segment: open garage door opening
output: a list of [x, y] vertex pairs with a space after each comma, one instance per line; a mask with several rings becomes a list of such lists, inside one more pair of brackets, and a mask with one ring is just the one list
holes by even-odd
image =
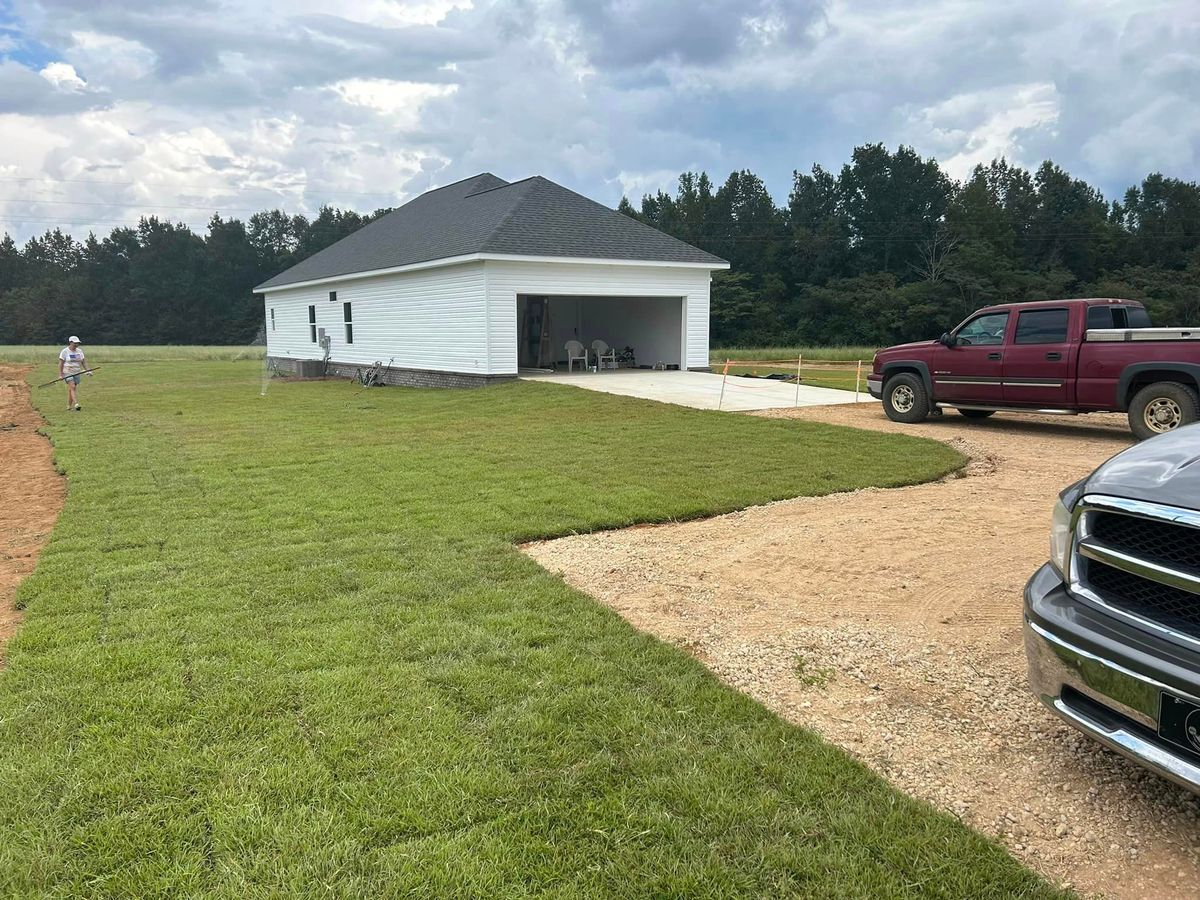
[[[567, 371], [569, 365], [575, 370], [602, 368], [679, 370], [684, 360], [684, 297], [662, 297], [552, 296], [518, 294], [517, 299], [518, 365], [521, 370]], [[586, 367], [569, 359], [568, 343], [576, 341], [583, 346], [587, 359]], [[613, 352], [613, 357], [598, 358], [593, 345], [600, 340]]]

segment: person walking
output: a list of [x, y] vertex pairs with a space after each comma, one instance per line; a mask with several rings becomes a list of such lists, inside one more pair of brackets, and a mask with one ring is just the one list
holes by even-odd
[[60, 363], [59, 368], [60, 377], [64, 380], [68, 387], [68, 411], [81, 411], [81, 406], [78, 402], [77, 390], [81, 378], [81, 374], [86, 368], [86, 359], [77, 336], [71, 335], [68, 340], [68, 344], [59, 354]]

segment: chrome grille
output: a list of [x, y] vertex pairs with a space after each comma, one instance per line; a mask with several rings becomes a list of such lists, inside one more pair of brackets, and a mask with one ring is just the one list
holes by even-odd
[[1078, 594], [1103, 606], [1112, 613], [1192, 644], [1200, 644], [1200, 512], [1116, 498], [1087, 496], [1076, 511], [1076, 542], [1072, 561], [1071, 586]]

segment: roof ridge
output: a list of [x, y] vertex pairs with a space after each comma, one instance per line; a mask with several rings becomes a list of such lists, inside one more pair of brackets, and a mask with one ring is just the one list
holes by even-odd
[[505, 188], [516, 186], [541, 177], [542, 176], [534, 175], [512, 182], [508, 182], [488, 188], [484, 188], [465, 195], [463, 199], [465, 199]]
[[[481, 245], [481, 250], [487, 250], [491, 243], [528, 199], [528, 193], [518, 199], [504, 215], [483, 241]], [[541, 177], [535, 175], [512, 183], [506, 187], [525, 183]]]
[[[493, 173], [489, 172], [480, 172], [473, 175], [462, 178], [450, 183], [429, 189], [414, 197], [413, 199], [417, 199], [422, 196], [449, 188], [462, 183], [487, 176], [501, 181], [505, 181]], [[486, 190], [493, 190], [499, 187], [507, 186], [509, 182], [503, 184]], [[465, 196], [473, 196], [473, 194], [469, 194]]]

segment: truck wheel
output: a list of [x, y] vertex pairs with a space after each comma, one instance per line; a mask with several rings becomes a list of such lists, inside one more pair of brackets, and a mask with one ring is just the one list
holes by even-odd
[[1129, 406], [1128, 417], [1130, 428], [1135, 437], [1142, 440], [1171, 431], [1177, 428], [1200, 420], [1200, 395], [1190, 387], [1176, 382], [1159, 382], [1142, 388], [1134, 396]]
[[893, 421], [908, 424], [920, 422], [928, 416], [930, 409], [928, 394], [922, 380], [916, 375], [909, 373], [899, 373], [886, 382], [883, 393], [883, 404], [886, 415]]
[[960, 409], [959, 412], [963, 417], [974, 419], [983, 419], [993, 415], [995, 411], [989, 410], [967, 409]]

